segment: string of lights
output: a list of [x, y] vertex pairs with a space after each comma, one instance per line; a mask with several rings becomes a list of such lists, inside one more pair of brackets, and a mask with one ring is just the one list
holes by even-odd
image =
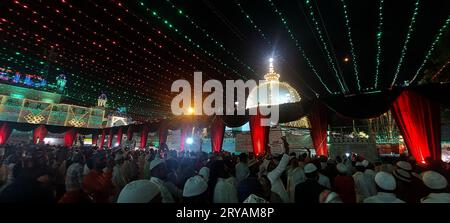
[[289, 36], [295, 43], [296, 47], [302, 56], [305, 60], [309, 68], [311, 69], [322, 85], [326, 90], [328, 93], [333, 94], [333, 93], [325, 83], [322, 79], [321, 77], [312, 63], [310, 59], [306, 54], [299, 42], [294, 36], [293, 33], [289, 27], [286, 20], [283, 16], [283, 14], [279, 11], [275, 5], [272, 0], [267, 0], [276, 13], [280, 18], [282, 22], [283, 26], [287, 31], [289, 35]]
[[[177, 14], [187, 19], [192, 26], [201, 31], [202, 34], [218, 47], [224, 51], [229, 55], [233, 57], [233, 59], [240, 63], [243, 66], [250, 71], [254, 73], [255, 72], [253, 68], [243, 62], [232, 52], [228, 50], [227, 49], [223, 44], [215, 38], [214, 39], [213, 34], [210, 33], [206, 30], [197, 24], [188, 14], [183, 12], [184, 11], [177, 7], [169, 0], [165, 0], [169, 5], [170, 3], [171, 8], [175, 9], [178, 13]], [[142, 5], [144, 3], [140, 2], [141, 6]]]
[[[342, 94], [343, 93], [347, 92], [339, 76], [340, 75], [338, 70], [337, 65], [331, 55], [328, 44], [326, 43], [322, 34], [322, 30], [320, 29], [319, 24], [317, 20], [310, 0], [306, 0], [305, 3], [308, 8], [310, 17], [317, 33], [321, 44], [325, 52], [330, 69], [332, 69], [335, 75], [335, 77], [341, 89]], [[332, 48], [331, 44], [330, 47]]]
[[432, 43], [429, 49], [425, 55], [425, 57], [423, 61], [416, 72], [414, 76], [410, 81], [410, 83], [412, 83], [416, 80], [417, 76], [421, 73], [426, 63], [430, 60], [431, 56], [434, 51], [436, 46], [440, 41], [443, 35], [447, 30], [448, 32], [448, 28], [450, 21], [450, 15], [449, 15], [443, 25], [439, 30]]
[[404, 62], [404, 59], [408, 50], [408, 45], [411, 38], [411, 36], [414, 31], [414, 27], [418, 13], [420, 4], [420, 0], [417, 0], [414, 6], [414, 8], [410, 23], [408, 29], [408, 30], [403, 47], [401, 53], [400, 59], [395, 72], [393, 80], [391, 84], [391, 88], [394, 86], [400, 72], [402, 66]]
[[235, 4], [236, 4], [240, 11], [246, 19], [250, 24], [251, 27], [257, 31], [262, 38], [266, 41], [269, 46], [272, 46], [272, 44], [270, 40], [269, 40], [267, 36], [255, 23], [251, 17], [249, 13], [246, 12], [239, 1], [240, 0], [234, 0]]
[[345, 0], [340, 0], [340, 1], [342, 4], [344, 14], [346, 30], [347, 30], [347, 38], [350, 46], [350, 50], [352, 58], [353, 69], [355, 78], [357, 83], [358, 91], [361, 91], [361, 87], [359, 78], [358, 59], [355, 48], [352, 36], [349, 14], [347, 9], [347, 5]]
[[374, 87], [372, 88], [377, 89], [378, 87], [380, 70], [380, 66], [382, 61], [381, 56], [382, 50], [382, 46], [383, 26], [383, 14], [384, 8], [383, 10], [384, 4], [384, 0], [379, 0], [378, 13], [378, 18], [379, 22], [376, 35], [376, 45], [377, 49], [376, 54], [376, 59], [375, 78]]
[[192, 39], [191, 37], [184, 33], [179, 29], [175, 27], [174, 26], [170, 21], [164, 18], [159, 15], [158, 11], [149, 8], [144, 5], [140, 5], [143, 6], [148, 13], [153, 16], [150, 18], [156, 18], [170, 30], [172, 30], [187, 41], [188, 43], [202, 51], [202, 52], [210, 57], [214, 60], [221, 64], [223, 66], [231, 70], [232, 72], [245, 79], [246, 77], [226, 63], [214, 54], [210, 52], [203, 47]]

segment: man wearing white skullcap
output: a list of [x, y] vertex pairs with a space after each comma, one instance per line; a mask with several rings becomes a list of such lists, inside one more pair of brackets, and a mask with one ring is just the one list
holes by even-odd
[[360, 162], [356, 162], [355, 167], [356, 168], [356, 172], [353, 176], [354, 181], [355, 185], [355, 189], [356, 193], [357, 203], [361, 203], [362, 202], [367, 198], [376, 195], [376, 188], [373, 181], [369, 175], [364, 174], [365, 169], [363, 164]]
[[362, 163], [365, 168], [364, 174], [367, 175], [369, 175], [372, 180], [374, 180], [376, 173], [372, 168], [372, 167], [371, 163], [367, 160], [363, 160]]
[[347, 175], [348, 171], [347, 167], [346, 165], [342, 163], [338, 163], [336, 167], [337, 171], [338, 171], [339, 175], [334, 178], [332, 186], [333, 191], [334, 191], [339, 194], [340, 197], [344, 203], [356, 203], [356, 199], [355, 188], [354, 180], [352, 176]]
[[427, 171], [422, 174], [422, 178], [424, 183], [431, 191], [431, 193], [427, 196], [421, 199], [421, 203], [450, 203], [450, 194], [447, 189], [448, 183], [445, 177], [438, 173], [434, 171]]
[[155, 184], [147, 180], [137, 180], [131, 182], [124, 187], [120, 193], [118, 198], [117, 203], [161, 203], [162, 199], [159, 187]]
[[309, 163], [305, 165], [304, 170], [306, 178], [306, 181], [297, 185], [295, 191], [295, 202], [298, 203], [319, 203], [319, 197], [320, 195], [326, 188], [318, 183], [319, 176], [318, 173], [318, 168], [313, 163]]
[[174, 199], [172, 195], [165, 185], [165, 181], [167, 176], [167, 169], [164, 160], [160, 158], [156, 158], [150, 162], [150, 168], [149, 166], [151, 176], [150, 181], [156, 184], [159, 188], [161, 192], [162, 198], [163, 203], [174, 203]]
[[209, 180], [210, 169], [207, 167], [202, 167], [199, 171], [199, 174], [207, 183]]
[[186, 203], [192, 204], [193, 203], [201, 204], [208, 203], [208, 199], [207, 194], [208, 185], [206, 181], [200, 176], [197, 175], [188, 179], [185, 184], [183, 191], [183, 202]]
[[364, 200], [364, 203], [406, 203], [402, 200], [398, 199], [394, 193], [394, 192], [396, 188], [396, 181], [393, 175], [389, 173], [385, 172], [381, 172], [377, 173], [375, 177], [375, 181], [377, 185], [378, 192], [377, 195], [369, 197]]

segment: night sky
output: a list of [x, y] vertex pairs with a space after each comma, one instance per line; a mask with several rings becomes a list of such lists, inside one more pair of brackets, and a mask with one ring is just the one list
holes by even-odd
[[[126, 106], [131, 113], [157, 118], [170, 116], [170, 102], [174, 94], [169, 92], [172, 82], [178, 79], [192, 80], [194, 71], [202, 71], [205, 79], [261, 79], [268, 69], [268, 58], [274, 57], [276, 70], [281, 74], [281, 81], [288, 81], [306, 98], [312, 98], [316, 93], [324, 97], [334, 94], [352, 94], [389, 89], [396, 76], [395, 86], [412, 79], [424, 60], [427, 53], [450, 15], [450, 0], [384, 0], [382, 6], [383, 23], [379, 40], [381, 52], [377, 58], [377, 35], [380, 27], [380, 0], [315, 0], [225, 0], [197, 0], [193, 1], [171, 0], [155, 0], [125, 1], [108, 0], [8, 1], [0, 1], [0, 66], [24, 73], [39, 74], [52, 82], [62, 72], [68, 77], [68, 98], [74, 103], [93, 105], [102, 91], [107, 91], [112, 107]], [[414, 84], [423, 77], [423, 71], [430, 66], [427, 61]], [[409, 30], [415, 8], [418, 9], [414, 22]], [[408, 32], [410, 37], [408, 44], [404, 47]], [[404, 52], [403, 61], [399, 66], [402, 51]], [[380, 67], [376, 73], [377, 59]], [[352, 40], [353, 48], [349, 41], [349, 33]]]

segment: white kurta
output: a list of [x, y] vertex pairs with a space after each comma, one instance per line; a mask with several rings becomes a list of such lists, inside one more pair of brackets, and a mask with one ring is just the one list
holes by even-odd
[[297, 185], [306, 181], [306, 178], [303, 169], [304, 168], [298, 167], [297, 168], [288, 170], [288, 181], [287, 185], [290, 202], [293, 203], [295, 202], [295, 188]]
[[156, 184], [160, 190], [161, 192], [162, 199], [162, 203], [174, 203], [174, 200], [169, 190], [164, 186], [164, 182], [160, 179], [155, 177], [151, 177], [150, 180], [152, 182]]
[[421, 199], [421, 203], [450, 203], [450, 193], [430, 193], [429, 195]]
[[218, 178], [214, 189], [213, 200], [214, 203], [238, 203], [237, 191], [235, 186], [228, 181], [222, 178]]
[[392, 193], [378, 192], [377, 195], [364, 199], [363, 203], [405, 203], [404, 201], [397, 198], [395, 194]]
[[353, 176], [353, 177], [355, 184], [355, 190], [358, 204], [359, 203], [361, 203], [365, 199], [369, 197], [373, 196], [377, 193], [373, 189], [372, 182], [369, 175], [365, 175], [364, 173], [360, 172], [356, 172]]
[[282, 174], [286, 169], [289, 162], [289, 156], [286, 154], [284, 154], [281, 160], [276, 168], [270, 172], [269, 172], [267, 176], [271, 183], [273, 192], [278, 194], [284, 203], [288, 203], [289, 201], [289, 196], [286, 189], [283, 184], [281, 178], [280, 178]]

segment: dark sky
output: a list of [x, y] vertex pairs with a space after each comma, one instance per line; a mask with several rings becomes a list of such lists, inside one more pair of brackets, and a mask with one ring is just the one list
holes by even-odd
[[[25, 50], [26, 57], [24, 63], [1, 60], [0, 64], [10, 66], [23, 72], [35, 72], [30, 68], [25, 69], [23, 64], [33, 64], [51, 51], [49, 46], [59, 44], [53, 49], [55, 56], [47, 60], [53, 67], [60, 66], [63, 71], [74, 74], [68, 82], [72, 99], [91, 104], [103, 89], [107, 91], [116, 106], [141, 107], [133, 112], [164, 116], [170, 107], [170, 86], [174, 80], [182, 78], [191, 80], [194, 69], [202, 71], [206, 77], [222, 80], [233, 78], [261, 79], [267, 71], [267, 59], [274, 56], [276, 69], [282, 76], [281, 80], [291, 83], [305, 97], [314, 97], [314, 91], [325, 97], [329, 94], [312, 71], [290, 37], [280, 18], [267, 0], [171, 0], [144, 0], [140, 1], [94, 0], [67, 1], [3, 1], [0, 6], [0, 17], [8, 20], [0, 23], [3, 55], [13, 55], [16, 50]], [[339, 68], [349, 93], [388, 89], [393, 79], [406, 36], [416, 0], [384, 0], [384, 18], [379, 84], [375, 90], [376, 35], [378, 26], [379, 0], [346, 0], [347, 8], [359, 72], [361, 91], [358, 89], [352, 61], [344, 63], [345, 56], [352, 60], [341, 0], [311, 0], [312, 7], [333, 61]], [[340, 93], [338, 81], [330, 65], [309, 14], [309, 9], [303, 0], [274, 0], [275, 7], [282, 13], [287, 25], [324, 82], [331, 91]], [[417, 18], [396, 84], [411, 79], [420, 65], [437, 32], [450, 14], [450, 0], [421, 0]], [[46, 74], [50, 80], [60, 73], [49, 68]], [[215, 55], [210, 57], [183, 36], [188, 37], [203, 49]], [[238, 2], [255, 24], [252, 25], [239, 8]], [[183, 34], [176, 33], [163, 20], [178, 28]], [[184, 15], [188, 15], [204, 32], [195, 27]], [[219, 47], [208, 38], [212, 37], [224, 47]], [[160, 20], [151, 15], [152, 11], [158, 11]], [[36, 44], [36, 35], [45, 39]], [[242, 64], [248, 64], [254, 71], [247, 70]], [[182, 14], [172, 7], [170, 2], [181, 10]], [[45, 23], [52, 30], [42, 28]], [[228, 67], [224, 67], [220, 62], [226, 63]], [[38, 26], [32, 20], [38, 20]], [[118, 42], [114, 46], [112, 39]]]

